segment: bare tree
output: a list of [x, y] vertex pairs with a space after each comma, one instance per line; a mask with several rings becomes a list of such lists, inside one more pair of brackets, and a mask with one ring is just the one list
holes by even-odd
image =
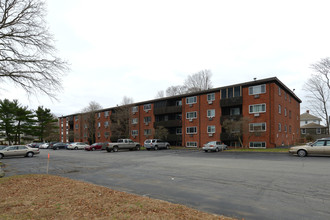
[[163, 90], [159, 90], [161, 91], [158, 91], [155, 98], [161, 98], [165, 97], [165, 94]]
[[111, 119], [110, 129], [111, 131], [111, 141], [117, 141], [117, 139], [124, 138], [128, 138], [129, 136], [129, 124], [130, 116], [131, 104], [134, 102], [132, 98], [124, 96], [120, 106], [112, 110]]
[[178, 85], [176, 86], [171, 86], [166, 89], [166, 95], [167, 97], [172, 96], [179, 95], [183, 94], [187, 92], [187, 90], [185, 86]]
[[55, 56], [55, 52], [54, 41], [46, 26], [45, 15], [46, 10], [44, 1], [38, 0], [0, 0], [0, 81], [12, 83], [24, 89], [28, 95], [35, 94], [40, 91], [52, 98], [56, 98], [56, 92], [61, 89], [61, 78], [69, 66], [66, 62]]
[[253, 134], [257, 134], [258, 132], [253, 133], [249, 131], [249, 124], [251, 121], [251, 119], [247, 117], [241, 117], [240, 119], [236, 120], [227, 119], [223, 122], [222, 127], [227, 134], [234, 137], [238, 139], [242, 147], [244, 147], [242, 137], [244, 136], [242, 135], [247, 135], [248, 139], [246, 142], [247, 144], [250, 138]]
[[[304, 89], [307, 93], [306, 97], [309, 103], [310, 109], [326, 122], [326, 125], [328, 129], [329, 127], [329, 122], [328, 107], [329, 109], [328, 103], [330, 95], [330, 91], [328, 88], [327, 82], [326, 81], [322, 79], [322, 75], [318, 74], [320, 75], [312, 75], [312, 77], [305, 83], [304, 88]], [[327, 135], [329, 132], [327, 128], [327, 130]]]
[[83, 126], [87, 129], [87, 133], [88, 141], [90, 144], [95, 143], [96, 139], [96, 116], [97, 111], [101, 109], [102, 107], [101, 105], [94, 101], [91, 101], [87, 107], [86, 107], [82, 110], [84, 122], [86, 126]]
[[318, 62], [314, 64], [311, 64], [311, 68], [316, 72], [316, 75], [319, 75], [321, 80], [327, 85], [328, 89], [330, 89], [330, 59], [328, 56], [327, 58], [323, 58]]
[[185, 81], [184, 86], [187, 88], [188, 92], [196, 92], [209, 89], [213, 87], [211, 82], [211, 78], [212, 74], [210, 70], [203, 70], [191, 75], [189, 75]]
[[166, 140], [169, 134], [168, 128], [167, 130], [166, 128], [162, 126], [158, 126], [155, 130], [154, 138]]

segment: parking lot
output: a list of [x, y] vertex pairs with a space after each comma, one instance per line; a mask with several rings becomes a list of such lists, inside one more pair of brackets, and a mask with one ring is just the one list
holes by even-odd
[[92, 152], [64, 150], [41, 150], [41, 154], [31, 158], [6, 158], [1, 161], [6, 164], [6, 176], [35, 173], [47, 173], [47, 156], [50, 155], [49, 166], [49, 174], [58, 175], [105, 186], [114, 189], [186, 205], [201, 210], [217, 214], [246, 219], [330, 219], [330, 180], [329, 157], [312, 157], [300, 158], [284, 153], [257, 153], [243, 152], [239, 153], [231, 152], [207, 153], [195, 150], [129, 151], [123, 151], [115, 153], [108, 153], [104, 151], [96, 151]]

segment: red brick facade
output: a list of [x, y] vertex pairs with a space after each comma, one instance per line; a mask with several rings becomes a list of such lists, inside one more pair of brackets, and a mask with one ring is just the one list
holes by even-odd
[[[270, 148], [278, 146], [285, 146], [297, 143], [300, 138], [300, 99], [280, 81], [276, 77], [260, 80], [193, 93], [157, 99], [139, 103], [135, 103], [130, 106], [129, 133], [131, 139], [142, 144], [147, 139], [155, 137], [155, 129], [161, 126], [169, 130], [168, 139], [172, 145], [179, 145], [191, 147], [201, 147], [209, 141], [220, 140], [231, 146], [240, 145], [240, 139], [244, 146]], [[60, 137], [63, 142], [79, 141], [88, 142], [86, 122], [81, 114], [60, 117]], [[99, 111], [95, 116], [96, 142], [110, 142], [111, 133], [110, 129], [111, 123], [110, 116], [117, 107]], [[222, 126], [225, 121], [243, 121], [242, 133]]]

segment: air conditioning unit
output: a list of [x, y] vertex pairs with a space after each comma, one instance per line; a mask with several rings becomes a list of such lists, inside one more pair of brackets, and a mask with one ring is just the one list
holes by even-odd
[[211, 137], [212, 135], [213, 137], [213, 133], [212, 133], [207, 134]]
[[253, 96], [255, 97], [253, 98], [259, 98], [261, 96], [258, 94]]
[[147, 127], [149, 123], [147, 122], [145, 122], [145, 124]]
[[208, 101], [208, 104], [212, 104], [213, 102], [212, 101]]
[[189, 104], [189, 107], [193, 107], [193, 104]]
[[188, 120], [191, 122], [194, 120], [191, 118]]
[[208, 117], [209, 121], [212, 121], [213, 119], [213, 117]]
[[255, 113], [254, 116], [255, 117], [259, 117], [261, 115], [259, 113]]

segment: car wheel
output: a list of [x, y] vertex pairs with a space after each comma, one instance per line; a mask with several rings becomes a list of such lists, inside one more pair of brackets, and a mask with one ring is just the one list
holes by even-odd
[[156, 152], [158, 150], [158, 146], [155, 146], [154, 149]]
[[219, 152], [219, 148], [217, 148], [216, 147], [215, 152]]
[[34, 153], [32, 152], [28, 152], [26, 156], [29, 157], [33, 157], [34, 155]]
[[170, 146], [168, 145], [166, 145], [166, 149], [170, 149]]
[[114, 146], [113, 149], [114, 152], [118, 152], [118, 147], [116, 146]]
[[148, 152], [149, 150], [150, 152], [150, 148], [146, 148]]
[[308, 153], [304, 150], [299, 150], [297, 153], [298, 156], [301, 157], [305, 157], [307, 154]]
[[136, 149], [138, 152], [140, 150], [140, 146], [136, 146], [135, 150]]
[[78, 147], [75, 147], [74, 150], [78, 150]]
[[204, 150], [204, 152], [208, 152], [208, 150]]
[[0, 159], [1, 159], [5, 156], [3, 154], [0, 154]]
[[107, 147], [106, 150], [107, 152], [111, 152], [111, 149]]
[[95, 151], [95, 148], [92, 148], [92, 151]]

